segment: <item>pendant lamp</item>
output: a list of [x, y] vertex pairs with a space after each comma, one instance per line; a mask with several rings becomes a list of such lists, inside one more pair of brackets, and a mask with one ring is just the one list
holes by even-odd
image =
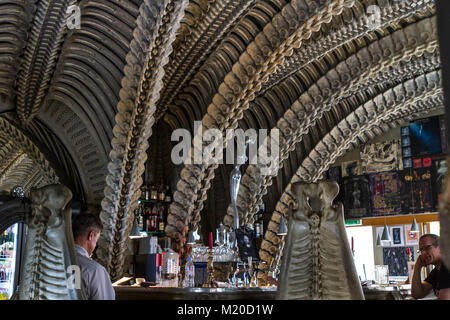
[[136, 238], [140, 238], [141, 236], [141, 235], [138, 228], [137, 219], [135, 218], [132, 229], [129, 236], [131, 239]]
[[418, 233], [419, 232], [419, 228], [416, 220], [414, 216], [413, 220], [410, 230], [410, 232], [414, 232]]
[[388, 228], [386, 224], [385, 224], [381, 238], [381, 242], [390, 242], [391, 240]]
[[194, 231], [193, 233], [192, 229], [192, 225], [190, 225], [189, 230], [187, 241], [187, 244], [192, 245], [195, 243]]
[[280, 222], [277, 234], [278, 236], [282, 236], [287, 235], [287, 227], [283, 216], [281, 216]]

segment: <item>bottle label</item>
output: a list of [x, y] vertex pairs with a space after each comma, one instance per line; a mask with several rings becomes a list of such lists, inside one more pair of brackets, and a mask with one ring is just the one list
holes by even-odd
[[162, 232], [164, 231], [164, 222], [160, 222], [159, 225], [159, 231]]
[[152, 191], [151, 194], [151, 199], [156, 200], [157, 198], [157, 192], [156, 191]]
[[167, 202], [171, 202], [171, 197], [169, 196], [165, 196], [165, 201]]

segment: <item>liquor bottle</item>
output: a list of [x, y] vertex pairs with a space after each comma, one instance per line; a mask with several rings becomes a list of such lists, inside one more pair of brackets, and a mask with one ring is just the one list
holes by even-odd
[[163, 201], [165, 200], [165, 194], [166, 190], [163, 179], [162, 178], [158, 189], [158, 200]]
[[158, 207], [155, 205], [153, 209], [153, 217], [152, 215], [153, 221], [152, 220], [153, 225], [153, 232], [158, 232]]
[[153, 210], [154, 212], [154, 207], [150, 207], [149, 210], [149, 227], [148, 225], [149, 232], [153, 232], [155, 231], [154, 224], [154, 215]]
[[143, 207], [142, 206], [142, 211], [141, 213], [143, 222], [142, 223], [142, 231], [144, 232], [148, 232], [148, 227], [149, 219], [147, 210]]
[[264, 209], [264, 205], [263, 203], [260, 207], [260, 209], [256, 216], [255, 229], [255, 234], [256, 238], [260, 238], [263, 237], [263, 217]]
[[164, 233], [165, 229], [164, 216], [164, 208], [162, 205], [159, 209], [158, 224], [158, 231], [162, 233]]
[[138, 227], [139, 232], [140, 231], [144, 231], [143, 226], [144, 228], [144, 221], [143, 216], [142, 205], [140, 205], [136, 211], [136, 215]]
[[170, 189], [170, 188], [167, 184], [166, 186], [165, 201], [167, 202], [171, 202], [172, 200], [172, 195]]
[[141, 200], [145, 200], [146, 198], [146, 183], [144, 182], [141, 187], [140, 190], [141, 188]]
[[157, 200], [157, 195], [158, 197], [156, 183], [154, 183], [151, 187], [151, 199], [153, 200]]

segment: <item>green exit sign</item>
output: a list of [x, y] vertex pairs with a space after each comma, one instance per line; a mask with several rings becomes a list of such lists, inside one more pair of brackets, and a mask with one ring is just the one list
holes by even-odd
[[345, 225], [348, 226], [362, 225], [362, 220], [360, 219], [354, 219], [352, 220], [345, 220]]

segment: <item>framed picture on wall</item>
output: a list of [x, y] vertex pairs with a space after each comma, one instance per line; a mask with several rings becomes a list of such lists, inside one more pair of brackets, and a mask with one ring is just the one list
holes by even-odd
[[399, 225], [397, 226], [390, 226], [391, 244], [391, 246], [404, 246], [405, 243], [404, 238], [404, 234], [403, 225]]
[[388, 172], [369, 174], [370, 180], [371, 197], [373, 207], [372, 212], [374, 216], [383, 216], [399, 214], [401, 210], [400, 193], [399, 195], [400, 188], [400, 184], [397, 170], [392, 172]]
[[[389, 271], [389, 276], [397, 277], [400, 276], [408, 276], [408, 265], [406, 251], [407, 247], [394, 247], [390, 248], [383, 248], [383, 264], [388, 265]], [[411, 246], [409, 250], [414, 250]]]
[[411, 232], [411, 225], [405, 225], [404, 227], [405, 231], [405, 235], [406, 245], [418, 245], [419, 232]]
[[365, 144], [360, 147], [361, 165], [361, 171], [364, 175], [364, 173], [374, 173], [379, 172], [396, 170], [403, 169], [403, 165], [401, 159], [401, 148], [399, 140], [393, 140], [391, 141], [387, 141], [375, 143]]

